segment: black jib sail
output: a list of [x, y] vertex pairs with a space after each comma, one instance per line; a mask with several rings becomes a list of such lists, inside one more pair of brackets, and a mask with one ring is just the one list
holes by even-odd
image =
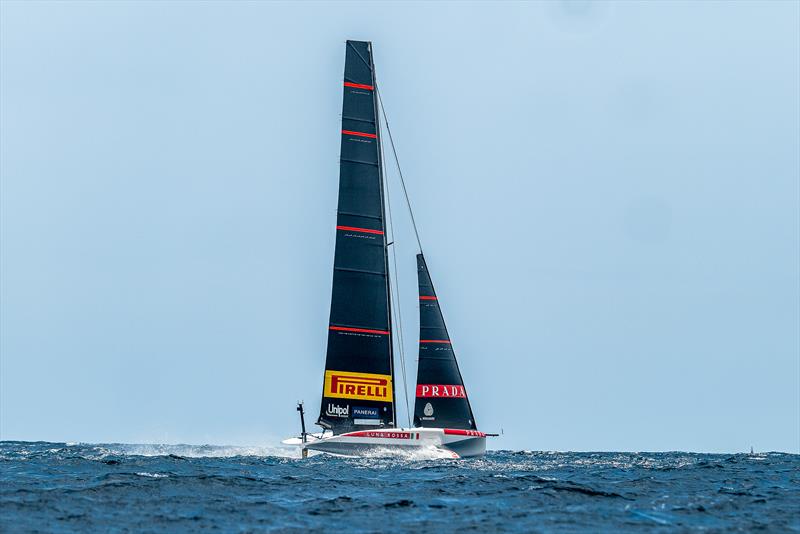
[[338, 208], [332, 296], [324, 385], [319, 424], [337, 434], [354, 430], [394, 426], [394, 403], [390, 298], [384, 217], [383, 182], [374, 70], [371, 42], [346, 41]]
[[460, 372], [430, 275], [423, 254], [417, 254], [419, 293], [420, 323], [419, 357], [414, 414], [414, 426], [473, 430], [477, 429]]

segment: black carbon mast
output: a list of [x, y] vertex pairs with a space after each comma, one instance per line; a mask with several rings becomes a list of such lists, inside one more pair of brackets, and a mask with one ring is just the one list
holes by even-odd
[[347, 41], [345, 62], [338, 206], [330, 320], [322, 401], [318, 424], [337, 434], [354, 430], [395, 426], [394, 379], [391, 307], [385, 219], [384, 186], [374, 64], [371, 42]]

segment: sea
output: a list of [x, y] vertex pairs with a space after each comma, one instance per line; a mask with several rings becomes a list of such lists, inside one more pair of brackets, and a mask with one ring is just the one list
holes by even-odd
[[507, 451], [490, 451], [483, 459], [446, 459], [434, 450], [400, 455], [383, 450], [370, 457], [355, 459], [318, 455], [302, 460], [294, 448], [64, 443], [0, 441], [0, 532], [304, 532], [308, 531], [361, 532], [800, 532], [800, 455], [781, 453], [736, 454]]

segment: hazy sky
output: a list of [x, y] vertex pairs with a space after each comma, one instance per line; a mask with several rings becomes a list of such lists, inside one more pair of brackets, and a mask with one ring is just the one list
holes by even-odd
[[[312, 421], [318, 412], [327, 334], [335, 230], [344, 40], [373, 40], [378, 76], [432, 273], [480, 429], [506, 432], [493, 448], [583, 450], [800, 451], [800, 71], [799, 2], [709, 2], [477, 4], [86, 3], [4, 3], [0, 4], [0, 275], [0, 438], [30, 440], [270, 444], [298, 430], [294, 401], [304, 398]], [[415, 244], [397, 189], [393, 189], [408, 374], [414, 377], [417, 332]]]

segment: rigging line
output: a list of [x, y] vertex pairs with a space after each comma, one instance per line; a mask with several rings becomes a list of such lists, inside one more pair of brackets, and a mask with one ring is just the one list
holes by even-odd
[[[399, 301], [400, 293], [398, 278], [399, 278], [397, 269], [396, 252], [393, 248], [392, 253], [393, 268], [395, 274], [394, 279], [395, 301], [397, 303], [396, 316], [397, 314], [398, 338], [398, 344], [400, 356], [401, 371], [403, 383], [403, 389], [408, 425], [411, 428], [411, 423], [408, 393], [408, 383], [406, 371], [406, 367], [402, 318]], [[394, 225], [391, 219], [391, 208], [389, 207], [389, 212], [390, 224]]]
[[[396, 256], [396, 252], [393, 247], [391, 251], [394, 272], [393, 283], [395, 296], [394, 301], [396, 304], [396, 318], [398, 334], [398, 345], [400, 358], [401, 374], [403, 382], [403, 389], [408, 425], [411, 426], [408, 393], [408, 384], [406, 372], [406, 368], [404, 344], [404, 338], [402, 322], [402, 315], [400, 309], [400, 292]], [[387, 190], [386, 200], [387, 198], [387, 209], [390, 226], [390, 233], [389, 237], [394, 243], [394, 224], [392, 216], [390, 197]]]
[[[398, 335], [398, 343], [400, 358], [402, 381], [408, 426], [411, 427], [411, 420], [408, 395], [408, 387], [404, 349], [404, 339], [402, 323], [402, 316], [400, 308], [400, 299], [399, 278], [397, 269], [396, 252], [394, 248], [391, 251], [394, 273], [393, 282], [395, 296], [394, 301], [396, 304], [396, 315]], [[391, 243], [395, 242], [394, 233], [394, 224], [392, 216], [391, 203], [388, 188], [388, 179], [385, 182], [386, 193], [385, 197], [386, 201], [389, 224], [389, 235], [387, 236]], [[380, 148], [382, 161], [386, 161], [383, 158], [383, 145], [381, 144]]]
[[410, 201], [409, 197], [400, 166], [399, 160], [389, 125], [388, 120], [383, 103], [383, 101], [376, 79], [375, 81], [375, 90], [384, 120], [384, 123], [386, 127], [395, 161], [407, 206], [414, 230], [420, 253], [423, 253], [421, 242]]
[[[381, 226], [384, 232], [388, 231], [386, 216], [386, 207], [384, 201], [388, 193], [385, 177], [385, 167], [383, 161], [383, 156], [378, 110], [375, 96], [373, 91], [372, 102], [373, 114], [376, 120], [375, 137], [377, 145], [377, 169], [380, 187], [381, 212], [382, 222]], [[394, 344], [392, 306], [392, 292], [388, 246], [385, 239], [382, 243], [383, 261], [386, 273], [387, 325], [390, 331], [389, 348], [389, 363], [391, 379], [394, 383], [395, 375], [395, 365]], [[390, 424], [393, 428], [397, 427], [397, 405], [395, 388], [393, 388], [391, 403], [392, 411]], [[374, 68], [370, 65], [370, 74], [371, 84], [374, 88], [376, 74]], [[348, 41], [349, 45], [358, 53], [357, 49]], [[368, 48], [371, 61], [371, 44]]]

